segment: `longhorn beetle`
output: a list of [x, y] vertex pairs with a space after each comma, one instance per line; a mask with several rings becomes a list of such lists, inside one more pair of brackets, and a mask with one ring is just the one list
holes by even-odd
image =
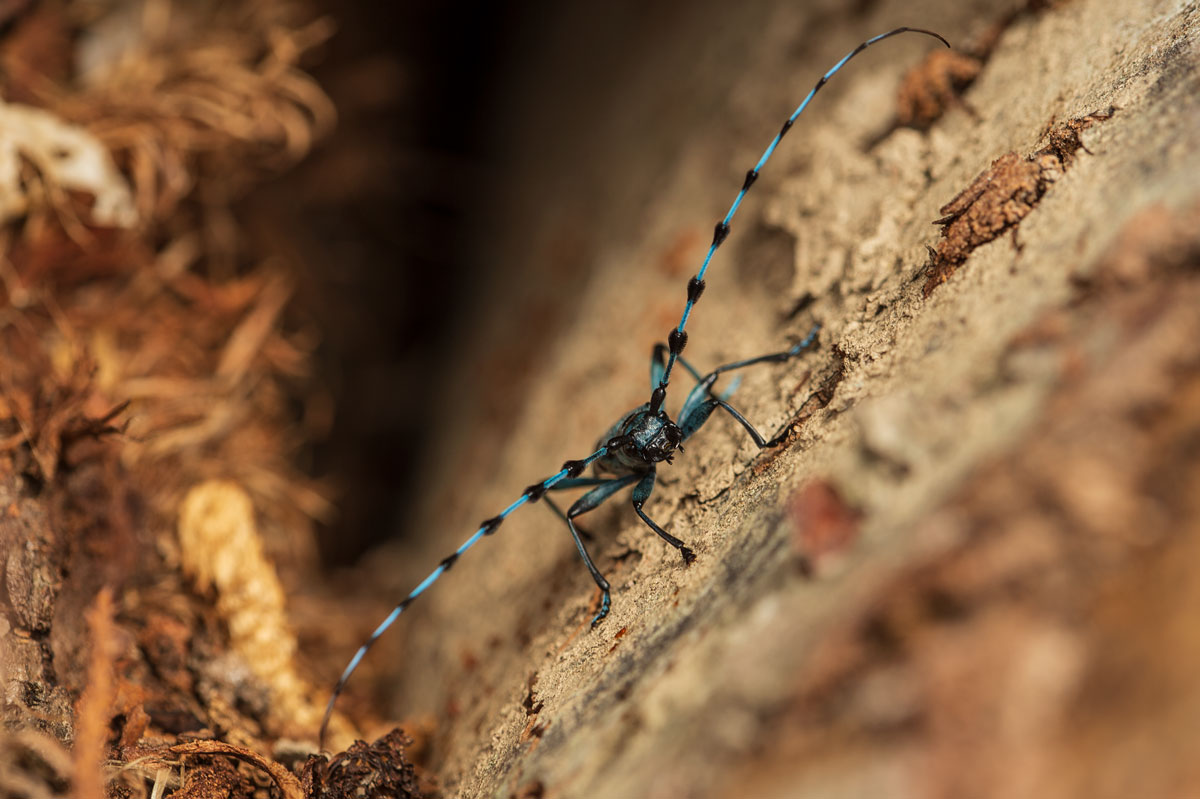
[[[950, 46], [941, 35], [924, 29], [901, 27], [862, 42], [824, 74], [782, 126], [745, 179], [726, 215], [715, 226], [713, 238], [698, 273], [688, 281], [685, 306], [678, 326], [670, 331], [666, 343], [654, 346], [651, 365], [652, 390], [649, 401], [624, 414], [601, 439], [595, 451], [581, 460], [567, 460], [555, 475], [527, 487], [521, 495], [497, 515], [482, 522], [478, 529], [456, 550], [448, 556], [390, 612], [353, 656], [333, 689], [320, 727], [319, 742], [323, 749], [324, 736], [338, 696], [372, 645], [424, 591], [454, 566], [458, 558], [484, 537], [494, 534], [508, 516], [525, 504], [543, 499], [566, 522], [582, 560], [602, 593], [601, 605], [591, 622], [593, 628], [607, 616], [611, 604], [610, 585], [593, 562], [573, 519], [599, 506], [616, 492], [632, 484], [632, 505], [637, 514], [656, 534], [679, 551], [686, 566], [695, 560], [695, 554], [686, 544], [663, 529], [646, 514], [643, 508], [655, 485], [657, 464], [672, 462], [675, 451], [701, 427], [718, 407], [726, 412], [744, 428], [760, 449], [779, 445], [790, 425], [771, 439], [765, 439], [750, 422], [727, 402], [737, 382], [720, 394], [712, 390], [719, 375], [761, 363], [786, 361], [799, 355], [814, 343], [820, 326], [815, 327], [802, 341], [783, 351], [726, 364], [703, 375], [680, 356], [689, 338], [685, 326], [705, 287], [704, 276], [713, 257], [730, 232], [731, 221], [747, 193], [787, 132], [824, 84], [856, 55], [879, 41], [904, 32], [922, 33]], [[697, 382], [684, 400], [676, 422], [663, 409], [673, 367], [679, 361]], [[590, 487], [565, 513], [545, 495], [551, 491]], [[581, 477], [587, 466], [595, 466], [597, 477]]]

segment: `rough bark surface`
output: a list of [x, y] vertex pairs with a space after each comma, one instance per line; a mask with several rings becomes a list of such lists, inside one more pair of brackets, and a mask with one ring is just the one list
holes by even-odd
[[[698, 552], [691, 568], [636, 520], [624, 498], [582, 520], [614, 591], [614, 611], [597, 631], [586, 628], [595, 594], [560, 523], [543, 510], [524, 511], [405, 622], [399, 707], [450, 715], [434, 736], [443, 793], [458, 796], [1064, 796], [1189, 795], [1200, 776], [1171, 742], [1194, 740], [1196, 689], [1184, 676], [1197, 662], [1186, 573], [1194, 568], [1197, 473], [1197, 204], [1200, 200], [1200, 13], [1193, 2], [1078, 1], [959, 23], [956, 31], [890, 5], [849, 22], [828, 22], [818, 46], [752, 64], [729, 104], [762, 124], [738, 123], [737, 141], [687, 142], [638, 238], [607, 251], [569, 329], [541, 351], [538, 375], [486, 489], [438, 495], [431, 506], [443, 549], [565, 458], [582, 456], [615, 416], [646, 398], [644, 354], [674, 323], [708, 226], [773, 127], [762, 107], [789, 107], [780, 84], [802, 87], [850, 44], [902, 17], [960, 39], [991, 36], [984, 63], [963, 98], [924, 131], [886, 128], [890, 94], [926, 49], [918, 40], [886, 45], [846, 70], [786, 141], [749, 198], [692, 321], [688, 356], [703, 367], [778, 349], [821, 321], [820, 347], [794, 364], [748, 373], [733, 402], [766, 433], [794, 420], [795, 432], [779, 451], [760, 453], [730, 420], [713, 420], [661, 478], [646, 511]], [[954, 274], [937, 275], [940, 211], [996, 162], [1029, 165], [1028, 188], [956, 244]], [[815, 20], [782, 10], [761, 34], [764, 49]], [[1108, 109], [1054, 165], [1036, 159], [1063, 147], [1063, 126]], [[830, 404], [810, 414], [804, 400], [824, 382], [833, 389]], [[1137, 728], [1139, 745], [1122, 746], [1124, 723]]]

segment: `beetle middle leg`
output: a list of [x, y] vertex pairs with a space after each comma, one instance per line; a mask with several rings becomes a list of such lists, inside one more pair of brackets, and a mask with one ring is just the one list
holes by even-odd
[[596, 508], [615, 493], [637, 479], [640, 475], [634, 474], [609, 479], [601, 478], [579, 478], [564, 480], [549, 490], [558, 490], [591, 485], [595, 486], [572, 504], [565, 514], [546, 496], [545, 501], [566, 521], [578, 551], [593, 579], [602, 592], [601, 607], [590, 623], [593, 628], [608, 615], [611, 605], [611, 586], [594, 563], [574, 522], [574, 518]]

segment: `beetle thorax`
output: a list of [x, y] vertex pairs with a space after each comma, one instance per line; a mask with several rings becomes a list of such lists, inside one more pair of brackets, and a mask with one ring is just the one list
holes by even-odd
[[671, 462], [674, 453], [682, 441], [683, 436], [681, 430], [663, 410], [653, 415], [647, 409], [632, 415], [627, 422], [624, 433], [628, 438], [628, 443], [625, 453], [651, 464], [664, 461]]

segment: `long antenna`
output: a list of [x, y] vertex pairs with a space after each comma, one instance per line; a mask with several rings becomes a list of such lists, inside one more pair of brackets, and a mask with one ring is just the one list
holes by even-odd
[[820, 89], [850, 60], [873, 44], [893, 36], [907, 32], [919, 33], [935, 38], [948, 47], [949, 43], [937, 33], [924, 29], [901, 27], [867, 40], [860, 44], [840, 60], [821, 77], [796, 109], [785, 121], [754, 167], [747, 172], [742, 186], [724, 218], [716, 224], [712, 241], [698, 273], [688, 281], [687, 301], [678, 326], [670, 331], [668, 338], [669, 358], [660, 382], [653, 390], [649, 404], [651, 413], [657, 413], [664, 402], [673, 366], [687, 343], [686, 325], [694, 306], [705, 288], [704, 276], [715, 253], [729, 234], [732, 220], [744, 198], [783, 138]]
[[505, 519], [517, 509], [528, 502], [535, 502], [562, 480], [578, 477], [588, 465], [605, 455], [609, 448], [605, 445], [584, 459], [567, 461], [556, 474], [525, 489], [522, 495], [496, 516], [482, 522], [478, 529], [456, 550], [441, 561], [435, 569], [395, 607], [376, 628], [368, 639], [357, 651], [344, 670], [333, 690], [324, 714], [319, 733], [318, 746], [323, 749], [325, 736], [336, 702], [348, 681], [371, 647], [411, 604], [418, 597], [443, 575], [453, 567], [457, 559], [484, 537], [494, 534]]

